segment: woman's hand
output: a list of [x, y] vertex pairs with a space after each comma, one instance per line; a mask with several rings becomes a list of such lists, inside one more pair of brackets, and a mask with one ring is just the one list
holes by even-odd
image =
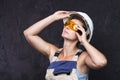
[[51, 16], [53, 16], [55, 20], [59, 20], [67, 17], [70, 17], [70, 12], [68, 11], [57, 11]]
[[81, 36], [77, 31], [76, 34], [77, 36], [79, 41], [83, 44], [86, 40], [87, 41], [86, 35], [87, 37], [85, 30], [82, 26], [76, 28], [82, 32]]

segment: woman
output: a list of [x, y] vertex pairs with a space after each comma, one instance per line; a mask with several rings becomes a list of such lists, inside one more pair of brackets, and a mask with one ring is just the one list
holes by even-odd
[[[46, 76], [46, 80], [83, 80], [87, 80], [88, 78], [88, 72], [90, 68], [93, 69], [98, 69], [106, 65], [107, 63], [107, 61], [104, 55], [98, 50], [89, 43], [89, 42], [91, 39], [93, 31], [93, 25], [92, 21], [88, 15], [82, 12], [68, 11], [58, 11], [53, 14], [41, 20], [34, 24], [24, 31], [24, 34], [27, 41], [36, 49], [40, 52], [48, 57], [50, 61], [50, 65], [47, 70]], [[45, 28], [50, 24], [58, 20], [59, 20], [63, 19], [64, 24], [64, 28], [62, 34], [63, 39], [64, 37], [64, 41], [63, 48], [59, 48], [52, 44], [47, 42], [37, 35]], [[83, 46], [85, 50], [80, 49], [79, 50], [78, 45], [82, 45]]]

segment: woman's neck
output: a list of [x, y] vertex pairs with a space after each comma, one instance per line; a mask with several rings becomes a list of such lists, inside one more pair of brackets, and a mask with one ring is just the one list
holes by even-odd
[[67, 56], [75, 54], [75, 52], [79, 49], [76, 47], [77, 41], [66, 41], [65, 39], [63, 47], [63, 52], [64, 56]]

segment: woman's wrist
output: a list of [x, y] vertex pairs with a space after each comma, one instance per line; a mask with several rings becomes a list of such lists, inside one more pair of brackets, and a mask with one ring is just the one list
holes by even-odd
[[81, 41], [81, 43], [83, 46], [89, 43], [87, 40], [83, 40], [85, 41]]
[[50, 20], [54, 22], [55, 21], [57, 20], [53, 14], [49, 16]]
[[55, 21], [59, 20], [57, 16], [54, 14], [52, 14], [51, 16], [50, 14], [51, 20]]

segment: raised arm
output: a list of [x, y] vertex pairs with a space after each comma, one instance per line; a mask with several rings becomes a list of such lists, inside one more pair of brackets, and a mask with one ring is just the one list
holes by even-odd
[[58, 11], [53, 14], [37, 22], [25, 30], [24, 31], [24, 35], [27, 41], [36, 49], [43, 54], [47, 56], [50, 56], [52, 52], [53, 54], [57, 49], [57, 47], [52, 44], [49, 43], [44, 40], [39, 36], [38, 35], [40, 32], [50, 24], [58, 20], [62, 19], [66, 17], [69, 17], [69, 12], [65, 11]]
[[86, 65], [93, 69], [98, 69], [106, 65], [107, 64], [107, 60], [105, 56], [102, 54], [104, 53], [102, 53], [88, 42], [86, 38], [86, 34], [85, 30], [81, 27], [78, 29], [81, 30], [83, 34], [81, 36], [77, 33], [76, 33], [78, 37], [79, 40], [86, 50], [86, 52], [84, 52], [86, 56], [84, 62], [85, 60], [85, 65]]

